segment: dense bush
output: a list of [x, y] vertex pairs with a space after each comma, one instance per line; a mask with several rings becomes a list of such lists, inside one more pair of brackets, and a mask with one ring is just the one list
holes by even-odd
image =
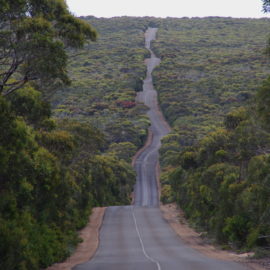
[[[78, 242], [76, 231], [86, 224], [92, 207], [108, 205], [126, 204], [130, 203], [130, 194], [135, 180], [135, 176], [130, 165], [123, 160], [119, 160], [113, 155], [100, 155], [104, 149], [104, 135], [87, 124], [66, 120], [50, 126], [44, 124], [45, 120], [51, 121], [47, 109], [40, 119], [35, 119], [33, 126], [26, 124], [34, 122], [31, 112], [44, 111], [39, 109], [41, 103], [37, 90], [24, 88], [18, 95], [19, 99], [22, 93], [27, 92], [26, 104], [32, 104], [31, 110], [23, 111], [23, 103], [15, 110], [12, 103], [0, 96], [0, 127], [2, 131], [0, 137], [1, 144], [0, 149], [0, 222], [0, 269], [40, 269], [65, 258], [70, 253], [70, 248]], [[13, 96], [10, 101], [18, 101], [17, 97]]]
[[146, 72], [146, 67], [143, 60], [150, 54], [145, 48], [144, 32], [148, 25], [149, 18], [136, 18], [122, 17], [107, 19], [88, 16], [83, 18], [97, 29], [99, 35], [97, 42], [89, 44], [76, 58], [71, 58], [69, 66], [69, 70], [72, 81], [72, 86], [58, 90], [51, 99], [53, 106], [54, 116], [58, 118], [71, 117], [83, 122], [88, 122], [105, 133], [108, 144], [131, 142], [137, 147], [132, 149], [131, 154], [134, 154], [138, 148], [142, 146], [146, 138], [149, 122], [145, 116], [147, 108], [141, 104], [135, 104], [136, 92], [142, 90], [142, 85]]
[[173, 132], [165, 137], [160, 151], [163, 170], [161, 178], [163, 184], [162, 197], [163, 202], [176, 201], [184, 210], [189, 221], [200, 230], [205, 230], [220, 243], [236, 248], [246, 249], [269, 246], [270, 219], [269, 186], [270, 165], [269, 160], [270, 139], [269, 128], [269, 78], [259, 90], [260, 83], [269, 76], [269, 67], [267, 58], [263, 53], [266, 43], [269, 20], [218, 18], [186, 19], [169, 19], [159, 22], [158, 40], [154, 42], [154, 50], [162, 60], [161, 64], [154, 74], [154, 79], [163, 112], [173, 128]]

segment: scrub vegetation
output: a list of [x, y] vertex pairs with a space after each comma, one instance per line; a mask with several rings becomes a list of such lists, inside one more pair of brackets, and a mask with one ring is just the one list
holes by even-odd
[[85, 17], [84, 19], [96, 28], [99, 34], [97, 42], [88, 44], [83, 51], [82, 49], [79, 55], [70, 59], [69, 68], [70, 77], [73, 83], [71, 87], [64, 87], [55, 94], [51, 99], [53, 106], [54, 116], [58, 118], [70, 118], [89, 123], [93, 126], [104, 132], [107, 143], [110, 151], [115, 153], [123, 157], [128, 156], [126, 160], [130, 162], [130, 158], [143, 143], [147, 135], [147, 129], [149, 125], [149, 121], [145, 115], [147, 108], [142, 104], [135, 104], [136, 92], [141, 90], [146, 71], [144, 60], [148, 55], [148, 51], [144, 47], [144, 32], [147, 28], [148, 23], [146, 19], [132, 18], [125, 17], [108, 19], [103, 18]]
[[270, 88], [269, 73], [269, 62], [267, 40], [269, 25], [269, 19], [238, 19], [237, 18], [168, 19], [161, 22], [157, 40], [154, 44], [154, 50], [162, 60], [161, 65], [154, 72], [154, 81], [159, 94], [160, 104], [165, 116], [173, 128], [172, 132], [164, 138], [161, 150], [161, 162], [163, 170], [162, 179], [163, 188], [162, 193], [163, 202], [176, 201], [185, 212], [191, 224], [199, 230], [208, 232], [208, 236], [213, 238], [226, 247], [231, 247], [242, 250], [258, 250], [269, 247], [270, 222], [269, 185], [270, 166], [269, 99]]
[[269, 118], [270, 98], [269, 61], [264, 52], [270, 53], [266, 46], [269, 23], [267, 19], [196, 18], [168, 19], [122, 17], [109, 19], [92, 17], [76, 18], [72, 16], [62, 0], [48, 0], [34, 1], [28, 0], [12, 1], [0, 0], [0, 238], [0, 268], [12, 270], [41, 269], [67, 257], [79, 241], [76, 231], [85, 225], [93, 207], [100, 206], [130, 204], [135, 175], [130, 163], [132, 156], [144, 144], [150, 122], [146, 115], [147, 106], [136, 103], [136, 92], [141, 91], [146, 69], [143, 61], [150, 54], [145, 48], [144, 33], [148, 26], [159, 27], [158, 38], [153, 44], [154, 52], [163, 60], [154, 73], [154, 82], [158, 92], [161, 108], [173, 129], [164, 139], [161, 154], [163, 194], [161, 199], [165, 202], [176, 201], [185, 211], [188, 218], [196, 227], [207, 231], [225, 245], [246, 249], [269, 246], [270, 225], [269, 184], [270, 167]]

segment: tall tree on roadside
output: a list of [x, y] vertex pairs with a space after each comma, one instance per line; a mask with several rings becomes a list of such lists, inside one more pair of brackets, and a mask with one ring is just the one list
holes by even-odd
[[263, 11], [265, 12], [269, 12], [270, 10], [270, 0], [262, 0], [263, 2]]
[[68, 78], [66, 67], [67, 63], [67, 57], [66, 48], [79, 48], [83, 46], [87, 40], [95, 41], [97, 35], [95, 30], [87, 23], [73, 16], [70, 12], [64, 0], [0, 0], [0, 91], [1, 95], [5, 96], [22, 87], [29, 81], [35, 81], [40, 84], [45, 85], [52, 85], [57, 82], [67, 84], [70, 82]]

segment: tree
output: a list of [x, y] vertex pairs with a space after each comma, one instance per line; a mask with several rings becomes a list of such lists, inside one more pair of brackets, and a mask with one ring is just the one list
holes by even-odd
[[44, 101], [40, 92], [29, 86], [17, 90], [14, 94], [8, 96], [7, 98], [10, 102], [11, 107], [17, 116], [23, 117], [27, 124], [35, 126], [40, 126], [44, 120], [48, 120], [51, 114], [50, 104]]
[[225, 118], [224, 120], [224, 124], [227, 130], [232, 130], [238, 127], [239, 124], [243, 121], [247, 119], [247, 113], [245, 108], [241, 107], [237, 109], [228, 113]]
[[129, 142], [121, 142], [119, 143], [114, 143], [110, 144], [108, 151], [113, 154], [120, 159], [123, 159], [128, 162], [132, 162], [131, 161], [132, 156], [136, 153], [137, 148], [133, 143]]
[[266, 79], [268, 80], [265, 80], [257, 93], [257, 107], [258, 113], [262, 120], [266, 128], [269, 128], [270, 123], [269, 119], [270, 113], [269, 107], [270, 101], [270, 96], [269, 92], [270, 88], [270, 78]]
[[263, 0], [263, 10], [265, 13], [270, 11], [270, 0]]
[[0, 0], [0, 93], [5, 96], [22, 87], [29, 81], [35, 81], [41, 85], [52, 85], [57, 82], [67, 84], [70, 82], [68, 78], [66, 67], [67, 63], [67, 53], [65, 49], [70, 48], [79, 48], [83, 46], [88, 39], [94, 41], [97, 35], [95, 30], [87, 23], [71, 15], [64, 0], [18, 0], [12, 1], [4, 0]]

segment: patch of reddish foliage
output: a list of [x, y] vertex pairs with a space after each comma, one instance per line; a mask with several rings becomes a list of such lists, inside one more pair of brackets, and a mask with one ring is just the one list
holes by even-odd
[[135, 102], [131, 101], [117, 101], [117, 106], [124, 108], [133, 108], [136, 104]]

